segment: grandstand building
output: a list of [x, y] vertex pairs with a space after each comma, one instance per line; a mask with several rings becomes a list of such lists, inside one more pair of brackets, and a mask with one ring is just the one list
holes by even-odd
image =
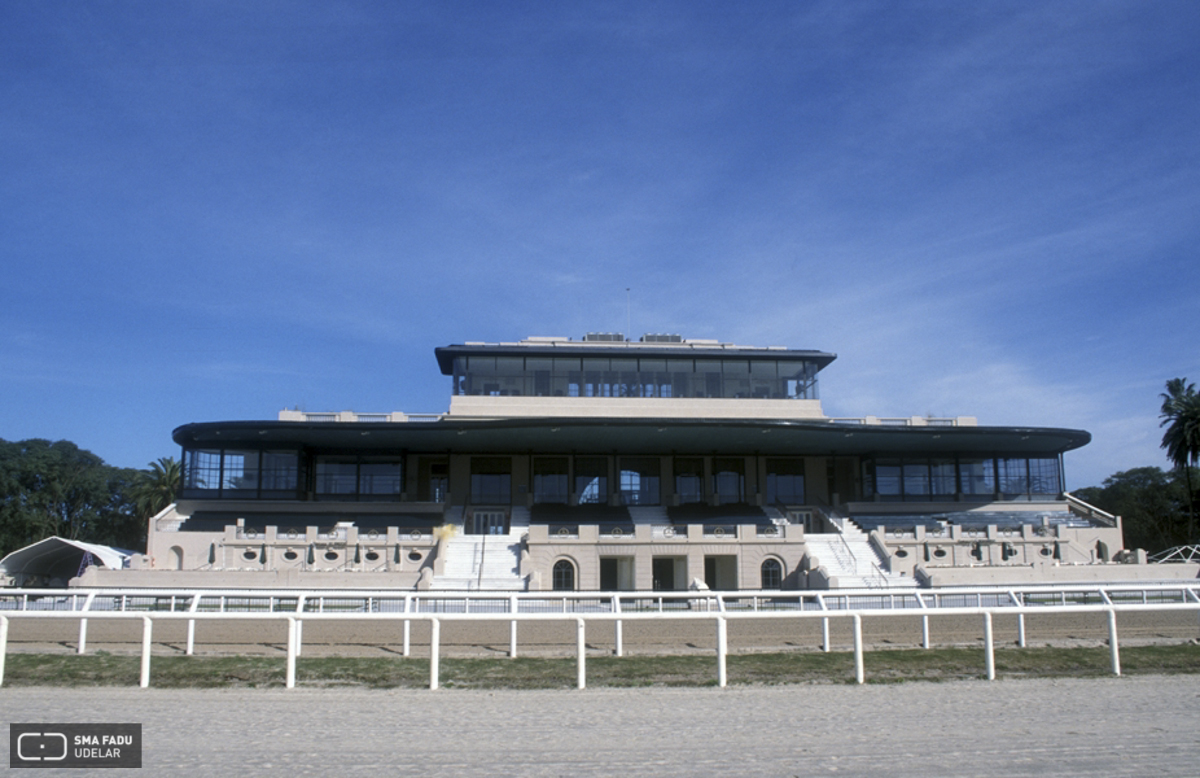
[[540, 336], [513, 343], [469, 343], [436, 349], [437, 363], [452, 387], [448, 413], [431, 415], [281, 412], [277, 420], [192, 423], [173, 431], [182, 450], [183, 482], [179, 500], [150, 522], [147, 553], [125, 571], [91, 570], [88, 584], [361, 587], [468, 590], [732, 590], [915, 586], [1069, 580], [1119, 580], [1132, 555], [1123, 551], [1119, 521], [1064, 494], [1063, 454], [1089, 442], [1089, 433], [1070, 429], [980, 426], [974, 418], [828, 418], [818, 397], [818, 376], [836, 357], [829, 353], [649, 335], [634, 342], [618, 335], [589, 334], [581, 340]]

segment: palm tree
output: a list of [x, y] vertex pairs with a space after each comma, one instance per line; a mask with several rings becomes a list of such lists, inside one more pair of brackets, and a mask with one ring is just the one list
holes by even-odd
[[135, 505], [138, 517], [145, 520], [156, 515], [174, 501], [179, 489], [181, 478], [181, 467], [178, 461], [170, 457], [164, 457], [149, 464], [150, 470], [142, 472], [134, 492]]
[[1195, 540], [1195, 516], [1193, 490], [1189, 471], [1200, 459], [1200, 395], [1196, 391], [1195, 385], [1188, 383], [1186, 377], [1167, 380], [1165, 393], [1161, 394], [1162, 401], [1160, 426], [1167, 426], [1161, 445], [1167, 452], [1168, 457], [1175, 466], [1183, 469], [1189, 501], [1189, 518], [1188, 539]]

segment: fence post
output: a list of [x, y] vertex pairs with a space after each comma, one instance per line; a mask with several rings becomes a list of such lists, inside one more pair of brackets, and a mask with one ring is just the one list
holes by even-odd
[[439, 685], [439, 661], [440, 639], [440, 621], [436, 618], [431, 618], [430, 623], [430, 690], [437, 690]]
[[718, 667], [718, 687], [725, 688], [727, 684], [727, 620], [723, 617], [717, 617], [717, 645]]
[[1107, 613], [1108, 619], [1108, 628], [1110, 648], [1111, 664], [1113, 674], [1117, 676], [1121, 675], [1119, 652], [1119, 645], [1117, 632], [1116, 615], [1115, 609], [1109, 609]]
[[7, 617], [0, 615], [0, 687], [3, 683], [6, 654], [9, 621]]
[[927, 614], [922, 616], [922, 647], [925, 649], [930, 649], [931, 647], [930, 631], [929, 626], [929, 617]]
[[77, 655], [82, 655], [86, 652], [87, 630], [87, 618], [81, 618], [80, 620], [78, 644], [77, 647]]
[[856, 681], [859, 685], [865, 683], [865, 674], [863, 653], [862, 632], [862, 622], [860, 614], [856, 613], [853, 616], [854, 650], [854, 654]]
[[287, 619], [287, 627], [288, 631], [287, 642], [286, 688], [291, 689], [295, 687], [296, 655], [296, 642], [297, 638], [296, 621], [294, 617], [289, 616]]
[[995, 669], [992, 612], [986, 611], [984, 617], [985, 668], [986, 674], [988, 681], [995, 680], [996, 675]]
[[581, 690], [586, 687], [586, 643], [585, 639], [586, 625], [584, 619], [577, 617], [576, 621], [577, 631], [577, 688]]
[[1018, 646], [1022, 648], [1026, 647], [1025, 615], [1023, 612], [1018, 614]]
[[822, 650], [827, 653], [831, 651], [830, 630], [829, 617], [822, 617]]
[[189, 619], [187, 623], [187, 636], [186, 655], [191, 656], [194, 652], [195, 620], [196, 619]]
[[411, 620], [406, 618], [403, 623], [403, 644], [402, 655], [406, 658], [410, 656]]
[[[515, 617], [510, 623], [510, 643], [509, 654], [510, 658], [515, 658], [517, 654], [518, 621]], [[515, 616], [518, 612], [518, 604], [516, 596], [512, 595], [510, 598], [510, 612]]]
[[152, 632], [152, 619], [148, 616], [143, 616], [143, 628], [140, 682], [140, 688], [148, 688], [150, 679], [150, 655]]
[[[615, 640], [615, 654], [618, 658], [623, 656], [623, 627], [621, 619], [616, 619], [614, 628], [615, 632], [614, 638]], [[613, 594], [612, 603], [613, 612], [617, 613], [621, 613], [620, 597]]]

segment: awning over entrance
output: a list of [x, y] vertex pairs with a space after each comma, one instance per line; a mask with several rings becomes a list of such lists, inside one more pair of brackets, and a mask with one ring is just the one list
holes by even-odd
[[0, 571], [15, 579], [17, 585], [29, 585], [35, 582], [65, 586], [69, 580], [79, 574], [85, 555], [90, 554], [93, 562], [111, 569], [122, 569], [134, 552], [111, 547], [53, 536], [13, 552], [0, 559]]

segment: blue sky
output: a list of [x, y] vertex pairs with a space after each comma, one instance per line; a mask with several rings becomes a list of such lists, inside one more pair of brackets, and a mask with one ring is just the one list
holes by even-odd
[[1200, 2], [752, 2], [472, 3], [264, 2], [11, 2], [0, 5], [0, 381], [0, 438], [68, 438], [123, 467], [178, 453], [169, 432], [191, 421], [274, 418], [280, 409], [436, 412], [447, 409], [450, 381], [438, 374], [432, 350], [442, 344], [603, 331], [668, 332], [740, 343], [821, 349], [840, 356], [822, 375], [821, 398], [830, 416], [976, 415], [981, 423], [1089, 429], [1094, 442], [1067, 457], [1068, 486], [1076, 489], [1137, 465], [1162, 465], [1157, 395], [1172, 376], [1200, 381]]

